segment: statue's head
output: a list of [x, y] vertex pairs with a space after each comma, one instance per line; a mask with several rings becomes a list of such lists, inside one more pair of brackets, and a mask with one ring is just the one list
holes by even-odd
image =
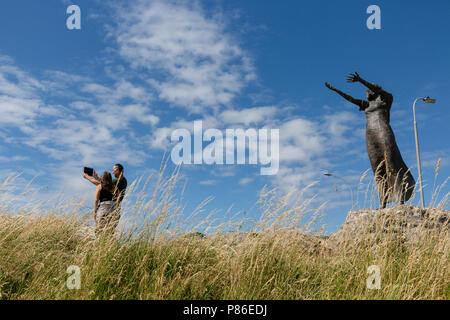
[[[372, 89], [367, 88], [367, 98], [370, 102], [371, 101], [375, 100], [378, 96], [378, 94], [371, 90]], [[381, 86], [374, 84], [375, 87], [376, 85], [376, 87], [381, 89]]]

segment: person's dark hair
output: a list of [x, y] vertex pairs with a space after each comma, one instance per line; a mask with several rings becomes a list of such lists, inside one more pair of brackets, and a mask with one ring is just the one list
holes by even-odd
[[113, 166], [115, 166], [120, 170], [118, 171], [123, 172], [124, 169], [122, 165], [120, 164], [116, 164]]
[[112, 177], [110, 173], [106, 171], [102, 174], [100, 181], [102, 188], [102, 189], [106, 190], [113, 193], [114, 187], [112, 180]]

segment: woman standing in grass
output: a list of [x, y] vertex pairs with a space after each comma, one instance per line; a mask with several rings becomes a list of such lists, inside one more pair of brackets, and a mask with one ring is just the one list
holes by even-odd
[[94, 209], [94, 219], [96, 223], [96, 229], [95, 231], [97, 235], [102, 232], [106, 231], [114, 233], [116, 227], [119, 221], [116, 211], [116, 204], [113, 200], [114, 185], [113, 184], [111, 174], [108, 172], [104, 172], [100, 179], [100, 183], [97, 187], [95, 196]]

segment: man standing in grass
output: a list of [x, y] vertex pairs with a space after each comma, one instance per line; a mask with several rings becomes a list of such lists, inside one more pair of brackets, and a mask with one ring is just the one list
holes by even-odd
[[[120, 164], [115, 164], [113, 167], [112, 172], [115, 177], [112, 181], [114, 187], [113, 198], [116, 207], [114, 211], [117, 216], [115, 220], [115, 224], [116, 226], [120, 217], [120, 211], [121, 203], [123, 200], [127, 186], [127, 180], [123, 175], [124, 167]], [[83, 177], [88, 180], [92, 183], [97, 186], [101, 184], [100, 180], [97, 174], [94, 169], [92, 177], [83, 172]], [[103, 217], [109, 219], [108, 217]]]
[[123, 174], [124, 169], [122, 165], [120, 164], [116, 164], [113, 166], [113, 170], [112, 172], [115, 177], [115, 179], [113, 179], [113, 185], [114, 185], [116, 189], [115, 194], [115, 200], [117, 204], [117, 207], [120, 208], [120, 205], [124, 197], [127, 186], [127, 181]]

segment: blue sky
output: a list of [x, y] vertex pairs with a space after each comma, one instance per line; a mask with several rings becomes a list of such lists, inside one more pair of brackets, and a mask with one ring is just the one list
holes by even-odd
[[[448, 41], [450, 4], [447, 0], [424, 1], [282, 1], [145, 1], [56, 1], [9, 0], [0, 2], [0, 181], [12, 173], [23, 174], [16, 182], [24, 184], [31, 179], [43, 198], [62, 190], [74, 197], [86, 196], [86, 206], [91, 205], [94, 188], [80, 176], [82, 166], [94, 166], [97, 171], [110, 170], [116, 161], [124, 164], [129, 182], [159, 169], [163, 154], [171, 151], [170, 133], [177, 128], [191, 129], [194, 120], [203, 120], [205, 127], [223, 130], [230, 128], [276, 128], [280, 130], [280, 170], [276, 176], [261, 176], [258, 165], [195, 165], [182, 167], [183, 202], [188, 213], [207, 197], [215, 197], [206, 208], [224, 214], [231, 205], [233, 212], [253, 212], [259, 193], [264, 186], [277, 188], [280, 194], [316, 183], [303, 197], [316, 196], [315, 206], [327, 201], [323, 219], [328, 231], [336, 231], [352, 205], [349, 186], [321, 173], [328, 171], [345, 178], [358, 198], [357, 208], [364, 208], [364, 191], [371, 177], [371, 171], [359, 187], [360, 179], [370, 166], [365, 147], [365, 115], [323, 86], [326, 81], [357, 98], [366, 97], [363, 85], [346, 83], [346, 73], [357, 71], [368, 81], [378, 83], [395, 96], [390, 118], [404, 160], [418, 180], [411, 105], [417, 96], [430, 96], [438, 99], [435, 105], [417, 104], [426, 203], [431, 200], [436, 162], [441, 158], [437, 185], [441, 185], [450, 174], [449, 142], [450, 62], [450, 46]], [[366, 8], [373, 3], [381, 7], [381, 30], [368, 30]], [[68, 30], [66, 8], [74, 3], [81, 8], [81, 30]], [[445, 185], [440, 196], [449, 192]], [[420, 203], [417, 196], [411, 204]]]

